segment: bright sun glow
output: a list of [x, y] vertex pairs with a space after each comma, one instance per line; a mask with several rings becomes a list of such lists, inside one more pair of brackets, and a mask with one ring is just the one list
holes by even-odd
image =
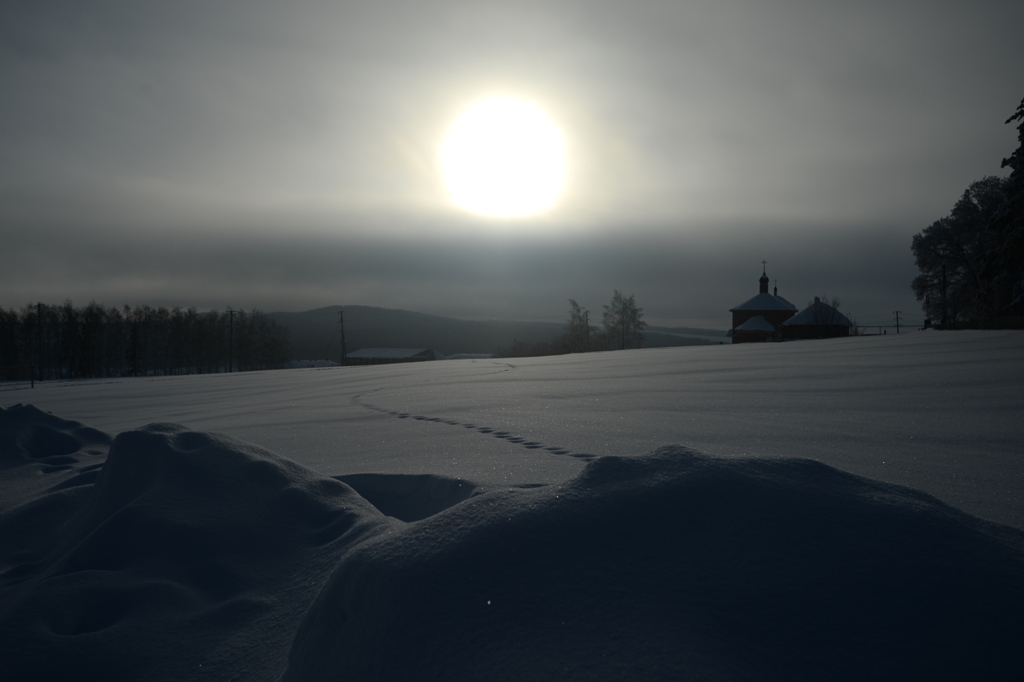
[[472, 212], [495, 217], [514, 217], [536, 214], [551, 208], [557, 200], [563, 184], [565, 169], [564, 143], [559, 131], [539, 108], [525, 101], [505, 98], [493, 98], [478, 104], [466, 111], [452, 126], [441, 149], [440, 162], [444, 180], [455, 203]]

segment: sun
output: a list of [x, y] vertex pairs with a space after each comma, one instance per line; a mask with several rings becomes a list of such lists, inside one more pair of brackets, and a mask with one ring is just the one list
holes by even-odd
[[462, 208], [481, 215], [507, 218], [534, 215], [550, 209], [556, 204], [563, 186], [565, 173], [565, 146], [561, 133], [540, 108], [524, 100], [509, 98], [493, 98], [478, 103], [462, 113], [449, 130], [440, 152], [441, 171], [452, 200]]

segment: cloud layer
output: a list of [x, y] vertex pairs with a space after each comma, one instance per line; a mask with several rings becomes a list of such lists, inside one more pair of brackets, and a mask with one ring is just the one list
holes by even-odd
[[[46, 2], [2, 10], [0, 84], [11, 96], [0, 115], [0, 306], [73, 297], [218, 306], [229, 303], [298, 309], [336, 302], [379, 304], [457, 315], [554, 316], [567, 296], [606, 298], [612, 287], [642, 290], [661, 319], [705, 318], [741, 293], [763, 257], [783, 282], [808, 289], [793, 300], [828, 289], [877, 313], [911, 306], [909, 236], [946, 212], [970, 181], [998, 170], [998, 161], [1014, 147], [1014, 131], [1002, 124], [1024, 92], [1023, 49], [1012, 33], [1024, 22], [1024, 9], [1002, 3], [944, 6], [933, 3], [861, 3], [857, 7], [745, 2], [673, 3], [649, 1], [626, 6], [613, 2], [518, 3], [181, 3], [159, 6], [112, 2], [82, 5]], [[558, 210], [538, 220], [496, 221], [464, 217], [447, 201], [436, 170], [436, 151], [446, 127], [463, 107], [488, 94], [519, 94], [542, 104], [566, 135], [570, 161], [568, 190]]]

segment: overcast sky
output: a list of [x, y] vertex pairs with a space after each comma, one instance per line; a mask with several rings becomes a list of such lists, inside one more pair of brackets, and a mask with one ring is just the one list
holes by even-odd
[[[651, 1], [373, 2], [248, 2], [5, 2], [0, 22], [0, 306], [62, 301], [301, 310], [335, 304], [378, 305], [467, 318], [562, 319], [570, 296], [596, 312], [616, 288], [635, 295], [652, 323], [730, 327], [728, 309], [755, 294], [763, 258], [782, 295], [801, 307], [815, 295], [837, 296], [860, 323], [886, 323], [899, 308], [912, 322], [922, 317], [908, 285], [914, 274], [910, 237], [946, 213], [970, 182], [1000, 171], [1000, 161], [1016, 147], [1016, 130], [1004, 124], [1024, 95], [1024, 3]], [[501, 220], [471, 216], [452, 205], [438, 175], [437, 151], [449, 124], [469, 105], [493, 94], [523, 97], [541, 106], [566, 137], [567, 187], [556, 209], [540, 217]]]

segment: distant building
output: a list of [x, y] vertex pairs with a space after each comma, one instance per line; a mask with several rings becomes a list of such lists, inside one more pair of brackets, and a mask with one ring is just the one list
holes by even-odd
[[782, 338], [786, 340], [795, 339], [814, 339], [838, 337], [848, 337], [853, 324], [848, 318], [832, 306], [815, 297], [814, 303], [786, 321], [782, 325]]
[[445, 360], [445, 356], [430, 349], [375, 348], [367, 348], [346, 354], [346, 365], [362, 365], [385, 364], [415, 362], [438, 360]]
[[781, 339], [780, 327], [797, 313], [798, 308], [778, 294], [778, 287], [774, 288], [774, 293], [768, 293], [769, 278], [764, 271], [759, 281], [759, 291], [758, 295], [731, 309], [732, 317], [732, 328], [729, 333], [733, 343], [755, 342]]
[[337, 362], [325, 359], [308, 359], [306, 360], [292, 360], [285, 364], [285, 368], [289, 369], [306, 368], [316, 368], [333, 367], [338, 366]]

